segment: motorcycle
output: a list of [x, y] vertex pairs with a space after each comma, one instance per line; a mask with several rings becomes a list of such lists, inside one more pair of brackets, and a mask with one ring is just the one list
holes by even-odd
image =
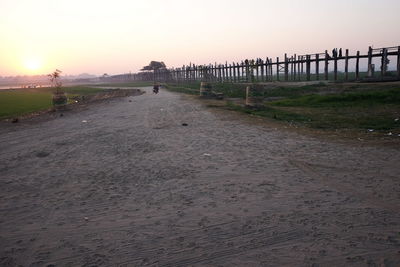
[[159, 85], [154, 85], [153, 88], [153, 93], [157, 94], [159, 91]]

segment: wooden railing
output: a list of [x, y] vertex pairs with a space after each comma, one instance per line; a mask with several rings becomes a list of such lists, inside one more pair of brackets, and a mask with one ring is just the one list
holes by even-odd
[[[342, 81], [377, 81], [400, 80], [400, 45], [395, 47], [375, 48], [369, 47], [367, 54], [362, 54], [357, 50], [355, 54], [350, 55], [349, 50], [335, 49], [321, 53], [288, 56], [286, 53], [282, 61], [278, 56], [275, 61], [271, 58], [250, 60], [234, 63], [200, 65], [190, 64], [181, 68], [163, 69], [150, 72], [145, 72], [133, 74], [125, 74], [111, 77], [126, 81], [148, 81], [171, 82], [180, 82], [184, 83], [197, 81], [224, 82], [238, 83], [243, 82], [262, 82], [283, 81], [287, 82], [296, 81], [317, 81], [321, 80]], [[390, 61], [396, 62], [395, 68], [389, 69]], [[349, 66], [353, 67], [355, 71], [349, 71]], [[375, 58], [379, 59], [378, 64], [374, 63]], [[362, 63], [363, 58], [368, 61]], [[343, 63], [341, 67], [339, 68], [339, 63]], [[329, 66], [333, 62], [333, 68]]]

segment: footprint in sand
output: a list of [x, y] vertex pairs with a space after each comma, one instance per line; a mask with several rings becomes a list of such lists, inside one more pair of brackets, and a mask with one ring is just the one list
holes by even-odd
[[46, 157], [50, 155], [50, 153], [43, 151], [39, 151], [41, 152], [37, 152], [35, 155], [37, 156], [35, 157], [42, 158]]

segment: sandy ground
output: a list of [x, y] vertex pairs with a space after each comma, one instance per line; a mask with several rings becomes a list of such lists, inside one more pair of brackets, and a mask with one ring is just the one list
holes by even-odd
[[37, 122], [0, 125], [0, 266], [295, 266], [400, 266], [400, 149], [394, 147], [364, 146], [328, 141], [288, 131], [263, 123], [255, 123], [231, 112], [209, 110], [197, 102], [163, 90], [156, 96], [147, 88], [147, 93], [140, 96], [115, 99], [95, 105], [79, 112], [66, 112], [63, 117]]

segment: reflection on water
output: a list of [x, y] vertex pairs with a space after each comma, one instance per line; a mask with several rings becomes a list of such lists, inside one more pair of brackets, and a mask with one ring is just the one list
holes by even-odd
[[5, 85], [0, 85], [0, 90], [13, 89], [18, 89], [33, 88], [37, 88], [50, 87], [50, 85], [48, 84], [43, 84], [45, 85], [39, 84], [31, 84], [27, 85], [9, 85], [3, 86]]

